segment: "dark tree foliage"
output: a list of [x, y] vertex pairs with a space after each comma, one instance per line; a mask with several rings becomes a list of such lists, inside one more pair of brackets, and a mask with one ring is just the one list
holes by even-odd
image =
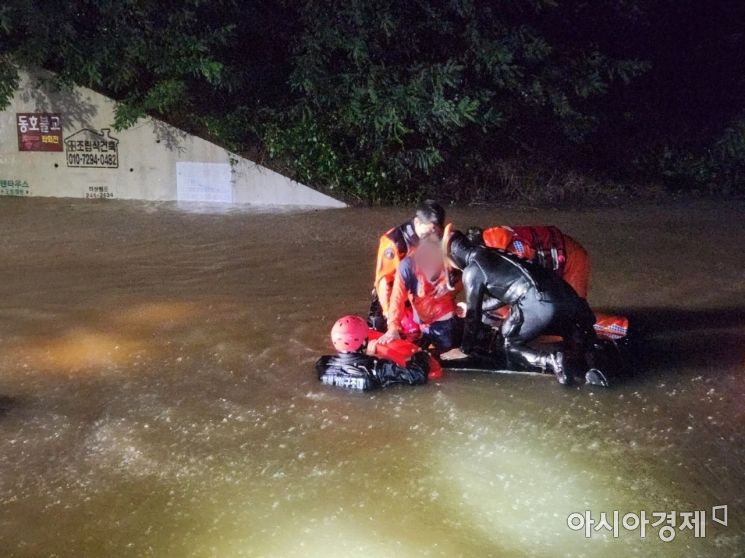
[[266, 162], [312, 185], [359, 201], [392, 202], [434, 191], [451, 198], [512, 196], [536, 191], [546, 199], [560, 199], [564, 184], [553, 176], [595, 177], [598, 197], [609, 193], [611, 183], [659, 182], [677, 189], [745, 190], [745, 41], [737, 2], [684, 0], [257, 0], [242, 2], [235, 0], [6, 0], [0, 7], [0, 105], [7, 101], [17, 86], [17, 68], [27, 65], [52, 69], [63, 83], [89, 86], [118, 99], [115, 126], [125, 128], [147, 113]]
[[[392, 184], [416, 186], [446, 175], [467, 181], [492, 165], [495, 160], [547, 147], [581, 145], [593, 134], [602, 119], [603, 104], [598, 102], [615, 83], [627, 83], [649, 66], [640, 60], [604, 55], [596, 41], [569, 30], [575, 18], [595, 19], [597, 15], [589, 6], [618, 4], [601, 0], [561, 11], [553, 1], [537, 0], [529, 2], [464, 0], [447, 2], [377, 0], [306, 2], [300, 12], [302, 30], [289, 83], [300, 94], [292, 110], [268, 138], [271, 152], [292, 154], [295, 168], [310, 182], [319, 177], [324, 182], [353, 188], [356, 195], [388, 200]], [[616, 19], [634, 18], [634, 10], [616, 9]]]
[[271, 1], [256, 0], [246, 3], [229, 0], [77, 0], [9, 0], [0, 7], [0, 106], [14, 88], [17, 66], [41, 67], [55, 71], [62, 83], [85, 85], [118, 99], [115, 126], [120, 129], [130, 126], [146, 114], [157, 116], [186, 130], [203, 134], [236, 150], [260, 143], [258, 112], [273, 112], [286, 101], [291, 58], [294, 14]]

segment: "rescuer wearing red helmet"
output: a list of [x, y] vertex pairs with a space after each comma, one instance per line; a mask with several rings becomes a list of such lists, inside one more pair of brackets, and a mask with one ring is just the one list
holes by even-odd
[[432, 200], [426, 200], [417, 207], [413, 218], [398, 226], [391, 229], [380, 237], [376, 263], [373, 297], [368, 320], [371, 326], [380, 331], [385, 331], [387, 323], [390, 299], [397, 268], [400, 263], [419, 243], [421, 239], [433, 235], [440, 239], [444, 224], [445, 212], [441, 205]]
[[369, 328], [363, 319], [354, 315], [348, 315], [337, 320], [332, 328], [330, 336], [333, 347], [339, 353], [354, 353], [366, 348], [369, 336]]
[[418, 385], [426, 383], [432, 366], [431, 357], [409, 342], [405, 351], [400, 351], [395, 355], [391, 353], [391, 358], [382, 358], [374, 354], [368, 354], [371, 330], [363, 318], [353, 315], [341, 317], [335, 323], [331, 332], [331, 342], [338, 354], [320, 357], [315, 366], [320, 381], [328, 385], [358, 390], [368, 390], [398, 384]]

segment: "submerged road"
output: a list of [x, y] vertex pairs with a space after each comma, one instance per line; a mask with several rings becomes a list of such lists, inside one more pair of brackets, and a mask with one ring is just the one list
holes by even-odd
[[[745, 203], [708, 203], [575, 212], [462, 209], [451, 212], [456, 226], [554, 223], [583, 243], [593, 256], [592, 306], [629, 314], [646, 333], [645, 368], [614, 389], [564, 389], [549, 378], [453, 374], [434, 384], [361, 395], [329, 389], [316, 382], [311, 365], [328, 348], [327, 331], [340, 314], [366, 311], [378, 234], [407, 217], [403, 210], [353, 209], [304, 212], [193, 211], [171, 205], [38, 199], [0, 199], [0, 555], [4, 557], [215, 557], [604, 556], [743, 556], [745, 536]], [[706, 511], [706, 536], [676, 528], [671, 542], [660, 541], [660, 526], [618, 532], [571, 530], [566, 517], [587, 510], [594, 516], [645, 513]], [[712, 521], [711, 507], [727, 505], [728, 526]]]

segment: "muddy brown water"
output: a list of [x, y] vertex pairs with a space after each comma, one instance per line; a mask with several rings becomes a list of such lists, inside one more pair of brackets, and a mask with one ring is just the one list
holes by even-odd
[[[69, 200], [1, 199], [0, 216], [0, 555], [9, 557], [458, 556], [743, 556], [745, 547], [745, 203], [563, 212], [472, 209], [452, 210], [455, 225], [554, 223], [582, 241], [593, 255], [592, 305], [628, 313], [646, 330], [645, 369], [612, 390], [564, 389], [548, 378], [453, 374], [434, 384], [359, 395], [325, 388], [314, 379], [312, 362], [327, 349], [329, 324], [342, 313], [365, 312], [378, 234], [407, 217], [404, 209], [357, 209], [298, 212], [235, 211], [130, 202], [89, 203]], [[594, 532], [590, 538], [567, 527], [568, 514], [582, 512], [707, 511], [705, 538], [681, 530], [665, 544], [651, 524], [642, 540], [638, 531]], [[709, 516], [715, 505], [728, 505], [728, 526], [715, 524]]]

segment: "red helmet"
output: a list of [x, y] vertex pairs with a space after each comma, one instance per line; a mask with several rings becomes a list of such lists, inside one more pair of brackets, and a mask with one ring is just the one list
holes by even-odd
[[365, 320], [358, 316], [354, 315], [347, 315], [337, 320], [331, 331], [331, 340], [334, 347], [338, 352], [346, 353], [355, 352], [361, 349], [366, 344], [369, 334], [369, 328]]

